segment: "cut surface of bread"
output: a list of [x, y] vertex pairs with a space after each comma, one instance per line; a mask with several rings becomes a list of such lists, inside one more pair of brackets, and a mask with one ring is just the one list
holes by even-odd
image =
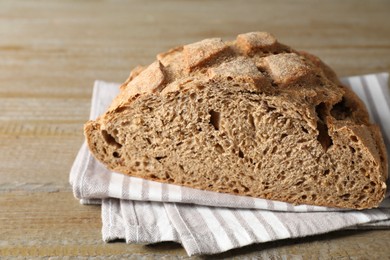
[[377, 207], [384, 197], [387, 177], [387, 156], [379, 128], [369, 122], [368, 114], [362, 102], [351, 90], [340, 83], [332, 70], [315, 56], [304, 52], [300, 52], [278, 42], [271, 34], [263, 32], [253, 32], [239, 35], [234, 41], [225, 42], [218, 38], [209, 39], [172, 49], [157, 56], [157, 60], [147, 67], [137, 67], [121, 87], [121, 91], [105, 114], [85, 124], [85, 136], [92, 154], [111, 170], [141, 178], [206, 190], [283, 201], [292, 203], [358, 209]]

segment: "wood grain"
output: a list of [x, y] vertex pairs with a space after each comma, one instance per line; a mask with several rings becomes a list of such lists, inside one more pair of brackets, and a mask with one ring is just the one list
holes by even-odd
[[[175, 0], [161, 1], [70, 1], [28, 0], [24, 1], [2, 0], [0, 4], [0, 258], [15, 257], [62, 257], [163, 258], [187, 258], [185, 251], [178, 244], [166, 243], [151, 246], [126, 244], [122, 242], [106, 244], [101, 239], [101, 227], [100, 210], [99, 206], [82, 206], [73, 197], [68, 181], [69, 169], [83, 140], [82, 125], [88, 119], [92, 86], [95, 79], [118, 82], [125, 80], [131, 68], [139, 64], [147, 65], [153, 61], [157, 53], [178, 45], [192, 42], [209, 37], [221, 37], [228, 40], [243, 32], [264, 30], [272, 32], [283, 42], [297, 49], [304, 49], [319, 56], [337, 71], [340, 76], [377, 72], [390, 72], [390, 2], [385, 0], [365, 1], [303, 1], [184, 1]], [[384, 259], [390, 255], [389, 230], [362, 232], [343, 231], [320, 236], [261, 244], [239, 249], [213, 257], [224, 258], [239, 256], [283, 259], [342, 258], [371, 258]]]

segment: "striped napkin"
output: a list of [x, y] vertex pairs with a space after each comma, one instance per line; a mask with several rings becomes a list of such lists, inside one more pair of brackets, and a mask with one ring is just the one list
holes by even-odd
[[[102, 233], [104, 242], [123, 238], [129, 243], [155, 243], [163, 241], [175, 241], [182, 244], [189, 255], [218, 253], [251, 244], [281, 239], [320, 234], [336, 230], [348, 228], [358, 229], [363, 228], [390, 228], [390, 199], [388, 195], [379, 208], [361, 211], [355, 211], [307, 205], [294, 205], [282, 202], [198, 190], [174, 185], [155, 182], [127, 176], [107, 170], [104, 166], [93, 158], [84, 142], [71, 169], [70, 180], [75, 197], [83, 204], [102, 204]], [[345, 85], [349, 85], [366, 104], [372, 119], [381, 126], [389, 155], [390, 153], [390, 96], [387, 84], [389, 75], [385, 73], [350, 77], [342, 79]], [[119, 84], [96, 81], [94, 86], [90, 118], [94, 119], [105, 111], [119, 91]]]

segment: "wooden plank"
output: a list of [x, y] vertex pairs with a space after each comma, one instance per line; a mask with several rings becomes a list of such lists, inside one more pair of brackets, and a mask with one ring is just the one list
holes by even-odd
[[[63, 188], [68, 187], [69, 172], [74, 159], [83, 141], [80, 125], [70, 130], [66, 128], [62, 130], [56, 130], [52, 125], [51, 129], [40, 128], [40, 130], [33, 129], [37, 135], [25, 136], [21, 135], [17, 136], [11, 136], [0, 137], [0, 159], [1, 163], [0, 178], [0, 187], [2, 184], [13, 185], [19, 185], [22, 183], [55, 183]], [[76, 136], [72, 136], [66, 135], [68, 131], [78, 132]], [[59, 135], [52, 135], [57, 133]], [[55, 131], [50, 133], [49, 131]]]
[[28, 192], [21, 191], [17, 192], [10, 192], [4, 195], [0, 196], [0, 203], [1, 207], [0, 216], [0, 256], [17, 256], [21, 257], [52, 256], [56, 255], [67, 256], [103, 256], [133, 254], [144, 254], [149, 253], [153, 256], [175, 255], [184, 256], [185, 252], [179, 246], [175, 245], [164, 250], [154, 251], [141, 245], [128, 245], [122, 242], [106, 244], [101, 240], [101, 229], [100, 206], [82, 206], [75, 200], [70, 192]]

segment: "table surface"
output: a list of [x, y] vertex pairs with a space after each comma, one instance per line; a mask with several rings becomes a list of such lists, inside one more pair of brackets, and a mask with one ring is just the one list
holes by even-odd
[[[48, 1], [27, 1], [2, 0], [0, 4], [0, 258], [9, 256], [32, 257], [57, 256], [107, 257], [186, 258], [186, 253], [179, 244], [165, 243], [154, 245], [137, 245], [120, 242], [105, 244], [101, 238], [100, 206], [82, 206], [73, 196], [68, 181], [68, 173], [77, 152], [83, 141], [82, 124], [88, 119], [92, 86], [95, 79], [117, 82], [124, 82], [131, 68], [139, 64], [147, 65], [154, 60], [156, 54], [175, 46], [200, 40], [209, 37], [219, 37], [232, 40], [237, 34], [250, 31], [268, 31], [277, 36], [280, 41], [296, 48], [306, 50], [319, 56], [342, 76], [376, 72], [390, 72], [390, 1], [204, 1]], [[390, 255], [390, 230], [344, 231], [323, 235], [254, 245], [213, 256], [220, 258], [239, 256], [291, 259], [334, 258], [371, 258], [384, 259]]]

